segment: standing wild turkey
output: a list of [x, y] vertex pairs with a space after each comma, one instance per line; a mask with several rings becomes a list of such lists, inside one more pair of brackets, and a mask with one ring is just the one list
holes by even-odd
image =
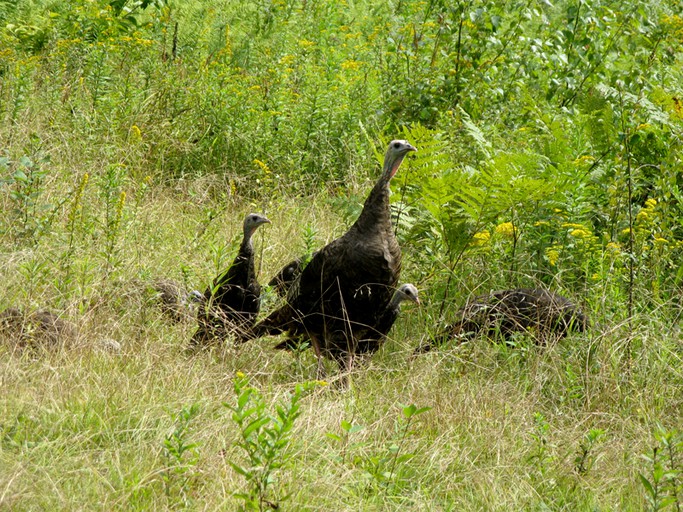
[[253, 245], [251, 239], [256, 229], [263, 224], [270, 222], [265, 216], [253, 213], [246, 216], [243, 226], [243, 239], [237, 256], [229, 268], [217, 276], [206, 290], [197, 315], [198, 328], [190, 342], [191, 347], [196, 347], [212, 341], [225, 339], [229, 334], [234, 334], [238, 340], [251, 328], [260, 308], [260, 286], [256, 278], [254, 263]]
[[547, 336], [563, 337], [571, 330], [582, 332], [588, 328], [588, 319], [573, 302], [560, 295], [543, 289], [523, 289], [502, 290], [476, 297], [457, 312], [454, 323], [448, 326], [428, 344], [417, 349], [417, 353], [426, 352], [450, 338], [459, 337], [470, 337], [482, 332], [493, 335], [498, 332], [505, 338], [516, 332], [524, 332], [531, 329], [537, 332], [538, 343], [545, 343]]
[[359, 335], [378, 322], [377, 316], [390, 300], [399, 278], [401, 267], [401, 252], [391, 224], [389, 200], [389, 184], [407, 153], [417, 150], [406, 141], [396, 140], [391, 142], [386, 152], [382, 174], [367, 198], [360, 216], [347, 232], [318, 251], [291, 286], [287, 296], [287, 303], [256, 325], [250, 337], [258, 337], [268, 334], [278, 334], [285, 331], [294, 336], [305, 335], [309, 337], [318, 358], [318, 375], [322, 374], [322, 354], [330, 355], [349, 371], [353, 355], [357, 351]]
[[[373, 353], [379, 350], [385, 341], [388, 333], [397, 319], [400, 312], [401, 302], [410, 300], [420, 305], [417, 288], [411, 284], [404, 284], [397, 289], [389, 302], [378, 316], [377, 321], [373, 326], [369, 327], [362, 333], [359, 329], [354, 333], [359, 337], [356, 354], [360, 354]], [[277, 344], [274, 348], [278, 350], [295, 350], [300, 346], [301, 340], [289, 338]], [[330, 354], [333, 359], [337, 359], [339, 356]], [[332, 344], [332, 351], [336, 345]]]

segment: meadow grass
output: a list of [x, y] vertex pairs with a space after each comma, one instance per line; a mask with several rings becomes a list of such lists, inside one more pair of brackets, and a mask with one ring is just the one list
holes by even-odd
[[[682, 17], [670, 4], [651, 1], [536, 4], [481, 0], [456, 4], [409, 1], [395, 2], [135, 1], [0, 2], [0, 309], [50, 310], [75, 326], [76, 335], [59, 346], [19, 350], [5, 336], [0, 350], [0, 510], [228, 510], [278, 507], [282, 510], [681, 510], [683, 488], [681, 461], [681, 281], [683, 199], [680, 168]], [[354, 369], [347, 392], [334, 385], [337, 369], [329, 363], [330, 382], [302, 393], [293, 427], [276, 449], [256, 506], [253, 479], [242, 473], [265, 474], [238, 444], [251, 434], [277, 428], [298, 384], [315, 380], [316, 362], [310, 350], [292, 354], [271, 350], [278, 340], [264, 339], [189, 355], [185, 350], [195, 327], [191, 317], [174, 324], [161, 312], [149, 286], [158, 278], [171, 278], [188, 289], [202, 289], [235, 258], [245, 213], [261, 212], [273, 221], [254, 236], [258, 277], [263, 284], [287, 262], [336, 238], [355, 220], [376, 177], [386, 142], [405, 137], [420, 150], [406, 160], [392, 185], [396, 227], [404, 257], [401, 281], [417, 285], [423, 306], [406, 305], [384, 348]], [[494, 338], [449, 343], [425, 355], [412, 355], [472, 295], [519, 286], [544, 286], [568, 296], [588, 313], [592, 328], [544, 346], [535, 345], [533, 333], [516, 334], [511, 347]], [[244, 375], [262, 425], [249, 433], [232, 418], [239, 371]], [[275, 293], [264, 290], [262, 313], [277, 306]]]
[[[379, 510], [642, 509], [645, 497], [637, 474], [650, 471], [641, 456], [652, 446], [657, 423], [673, 429], [679, 417], [681, 381], [677, 337], [652, 316], [639, 317], [634, 333], [608, 316], [594, 319], [598, 327], [543, 348], [522, 337], [515, 349], [483, 339], [413, 357], [412, 350], [433, 331], [434, 306], [428, 303], [422, 308], [406, 308], [384, 348], [355, 371], [349, 392], [323, 386], [302, 399], [301, 417], [296, 421], [289, 447], [290, 463], [276, 473], [275, 489], [292, 496], [281, 505], [292, 510]], [[105, 282], [94, 248], [84, 249], [71, 264], [77, 269], [82, 259], [89, 289], [106, 297], [90, 308], [76, 292], [61, 300], [49, 270], [34, 277], [33, 292], [24, 294], [26, 261], [56, 249], [50, 239], [4, 263], [5, 301], [33, 307], [62, 303], [64, 314], [80, 328], [77, 339], [61, 349], [19, 353], [2, 348], [2, 438], [1, 503], [9, 509], [136, 509], [190, 507], [194, 509], [238, 508], [240, 501], [232, 495], [246, 485], [227, 462], [243, 460], [236, 443], [237, 429], [222, 402], [233, 403], [232, 384], [236, 372], [243, 371], [271, 407], [286, 400], [295, 383], [315, 378], [315, 362], [310, 350], [298, 357], [270, 350], [275, 340], [263, 339], [236, 349], [230, 348], [188, 356], [184, 350], [194, 328], [193, 321], [172, 325], [138, 288], [120, 283], [146, 276], [179, 276], [179, 263], [192, 269], [190, 284], [201, 289], [214, 271], [211, 253], [187, 250], [187, 241], [203, 218], [181, 194], [156, 190], [137, 213], [146, 225], [128, 239], [114, 278]], [[322, 198], [310, 198], [305, 209], [286, 201], [267, 212], [274, 224], [255, 238], [262, 281], [297, 253], [301, 227], [314, 219], [319, 233], [339, 233], [344, 229]], [[182, 494], [165, 482], [170, 466], [163, 447], [178, 412], [196, 403], [199, 411], [187, 424], [187, 442], [196, 443], [197, 462], [187, 470], [188, 482]], [[401, 464], [398, 476], [377, 476], [395, 444], [403, 404], [432, 408], [415, 419], [400, 450], [414, 456]], [[254, 206], [232, 202], [210, 227], [212, 239], [228, 241], [239, 236], [239, 218]], [[575, 463], [583, 437], [593, 428], [605, 432], [592, 449], [590, 467], [580, 475]], [[343, 445], [325, 434], [342, 434], [342, 420], [365, 427], [348, 435]], [[122, 344], [119, 352], [109, 351], [99, 340], [110, 336]], [[633, 354], [628, 364], [626, 350], [630, 336]], [[412, 273], [408, 260], [405, 275]]]

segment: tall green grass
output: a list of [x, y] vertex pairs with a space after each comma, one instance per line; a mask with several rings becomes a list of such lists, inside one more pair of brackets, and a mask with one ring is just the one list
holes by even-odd
[[[8, 509], [244, 509], [277, 505], [286, 510], [677, 510], [681, 507], [680, 437], [682, 228], [680, 155], [681, 13], [666, 3], [564, 2], [539, 6], [517, 2], [205, 2], [38, 1], [0, 4], [0, 277], [0, 308], [50, 309], [77, 327], [77, 337], [55, 350], [14, 351], [10, 343], [0, 346], [0, 505]], [[314, 378], [313, 354], [275, 354], [268, 339], [187, 357], [184, 350], [194, 328], [191, 322], [171, 324], [148, 296], [148, 284], [164, 276], [201, 290], [234, 257], [245, 212], [262, 211], [274, 222], [255, 236], [259, 280], [264, 283], [285, 263], [336, 238], [354, 220], [377, 173], [386, 142], [398, 136], [419, 147], [392, 182], [394, 218], [404, 255], [403, 281], [418, 285], [423, 307], [405, 307], [385, 347], [355, 371], [348, 393], [321, 386], [297, 400], [298, 411], [259, 497], [232, 463], [247, 471], [238, 441], [242, 432], [231, 415], [237, 371], [259, 399], [261, 419], [275, 418], [298, 385]], [[592, 329], [543, 348], [535, 345], [531, 334], [515, 338], [515, 349], [483, 338], [414, 358], [411, 351], [435, 332], [471, 294], [518, 286], [546, 286], [576, 300], [591, 317]], [[264, 293], [264, 312], [275, 306], [276, 296]]]

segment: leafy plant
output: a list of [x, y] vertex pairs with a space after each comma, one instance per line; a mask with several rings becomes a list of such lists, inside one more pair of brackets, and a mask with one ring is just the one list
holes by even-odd
[[0, 171], [3, 175], [9, 172], [9, 176], [0, 181], [0, 186], [7, 186], [9, 190], [9, 197], [13, 205], [13, 221], [12, 226], [7, 228], [18, 238], [27, 239], [34, 243], [49, 228], [52, 217], [51, 213], [53, 206], [40, 200], [45, 192], [45, 180], [49, 173], [48, 169], [44, 165], [49, 161], [44, 157], [36, 163], [27, 156], [23, 156], [13, 165], [7, 157], [0, 157]]
[[350, 441], [352, 435], [363, 430], [365, 428], [363, 425], [355, 424], [346, 420], [341, 420], [340, 427], [343, 433], [339, 434], [329, 432], [325, 433], [327, 437], [335, 441], [339, 446], [340, 454], [338, 459], [340, 463], [345, 464], [349, 450], [355, 446]]
[[648, 463], [650, 472], [647, 476], [639, 472], [639, 479], [646, 492], [645, 496], [649, 511], [653, 512], [666, 509], [670, 507], [680, 511], [683, 504], [681, 495], [683, 491], [682, 470], [678, 459], [680, 451], [683, 447], [683, 439], [677, 430], [667, 430], [659, 425], [654, 435], [658, 444], [652, 448], [650, 452], [641, 456]]
[[178, 496], [185, 506], [189, 505], [189, 495], [194, 477], [192, 470], [199, 460], [198, 444], [188, 441], [189, 424], [200, 412], [199, 404], [195, 403], [188, 407], [183, 407], [174, 420], [175, 425], [173, 431], [166, 436], [163, 443], [163, 452], [166, 463], [166, 468], [163, 474], [163, 478], [166, 496], [172, 498]]
[[603, 438], [605, 434], [604, 430], [600, 429], [592, 429], [585, 434], [579, 446], [579, 453], [575, 459], [575, 469], [578, 474], [585, 475], [591, 469], [597, 458], [594, 452], [597, 444]]
[[274, 414], [267, 410], [267, 404], [262, 394], [255, 388], [250, 386], [246, 376], [239, 371], [233, 381], [233, 386], [236, 397], [236, 404], [223, 403], [232, 413], [231, 418], [239, 429], [240, 439], [237, 444], [246, 455], [246, 463], [230, 462], [230, 466], [245, 479], [248, 488], [246, 492], [236, 494], [243, 502], [242, 510], [264, 510], [268, 508], [277, 509], [281, 501], [287, 500], [287, 495], [283, 495], [279, 489], [273, 490], [276, 481], [276, 473], [286, 466], [290, 456], [287, 451], [291, 438], [291, 432], [296, 420], [300, 415], [300, 400], [320, 383], [308, 382], [297, 384], [287, 403], [283, 405], [277, 405]]
[[[395, 494], [409, 481], [412, 476], [407, 463], [417, 455], [412, 452], [405, 452], [404, 447], [407, 437], [416, 433], [411, 428], [416, 417], [430, 410], [431, 407], [418, 408], [415, 404], [407, 406], [401, 405], [401, 413], [395, 424], [394, 435], [382, 452], [365, 457], [356, 458], [356, 463], [361, 464], [370, 480], [380, 488], [382, 492], [391, 495]], [[361, 429], [348, 424], [347, 435]]]

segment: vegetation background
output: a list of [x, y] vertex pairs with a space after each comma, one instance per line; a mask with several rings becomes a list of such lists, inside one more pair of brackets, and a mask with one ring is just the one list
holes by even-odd
[[[678, 510], [683, 506], [681, 282], [683, 278], [683, 174], [680, 167], [683, 126], [683, 9], [677, 1], [333, 0], [0, 0], [0, 307], [49, 308], [78, 326], [77, 340], [59, 350], [14, 352], [11, 346], [0, 348], [0, 508], [11, 510], [279, 509], [300, 510]], [[355, 218], [375, 177], [387, 140], [401, 137], [419, 147], [393, 181], [395, 222], [404, 253], [403, 281], [417, 284], [424, 306], [405, 310], [386, 347], [358, 370], [346, 394], [310, 381], [316, 366], [311, 354], [273, 354], [269, 340], [191, 357], [184, 353], [193, 323], [169, 324], [150, 300], [144, 284], [168, 276], [199, 290], [234, 258], [245, 213], [264, 211], [274, 223], [255, 236], [262, 283], [286, 262], [339, 236]], [[516, 286], [546, 286], [573, 299], [589, 314], [595, 328], [543, 348], [535, 346], [532, 333], [514, 338], [514, 347], [482, 340], [412, 358], [409, 354], [471, 295]], [[265, 293], [264, 311], [273, 306], [274, 294]], [[117, 353], [104, 349], [113, 340], [122, 346]]]

